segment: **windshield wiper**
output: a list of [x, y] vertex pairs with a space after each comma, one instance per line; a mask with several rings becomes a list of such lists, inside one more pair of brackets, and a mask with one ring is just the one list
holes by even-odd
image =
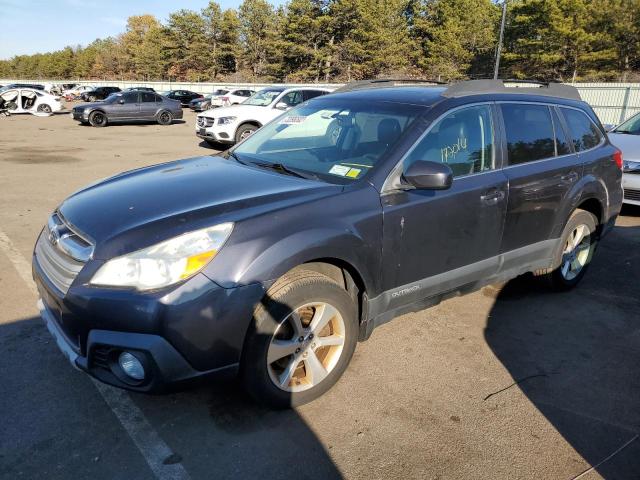
[[261, 162], [252, 162], [254, 165], [265, 168], [268, 168], [279, 172], [306, 179], [316, 180], [320, 177], [314, 174], [309, 172], [303, 171], [289, 167], [281, 163]]
[[244, 165], [248, 165], [250, 164], [242, 160], [233, 152], [229, 152], [227, 155], [227, 158], [231, 158], [238, 162], [239, 163]]

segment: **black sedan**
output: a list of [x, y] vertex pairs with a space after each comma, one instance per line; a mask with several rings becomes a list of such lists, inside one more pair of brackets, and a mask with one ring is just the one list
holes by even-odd
[[170, 99], [181, 101], [180, 102], [182, 106], [188, 106], [191, 101], [197, 98], [204, 98], [202, 94], [197, 93], [185, 90], [173, 90], [164, 94], [164, 96]]
[[87, 102], [93, 102], [106, 99], [106, 98], [113, 93], [120, 92], [121, 88], [109, 86], [105, 86], [103, 87], [97, 87], [92, 90], [85, 92], [80, 95], [81, 100]]

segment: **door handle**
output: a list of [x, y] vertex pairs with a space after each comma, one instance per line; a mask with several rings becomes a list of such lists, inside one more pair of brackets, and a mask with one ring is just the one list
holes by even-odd
[[505, 198], [505, 194], [503, 190], [493, 189], [482, 195], [480, 198], [482, 202], [488, 205], [495, 205], [500, 202]]
[[560, 176], [561, 181], [565, 183], [572, 183], [578, 180], [578, 173], [576, 172], [571, 172], [571, 173], [564, 175]]

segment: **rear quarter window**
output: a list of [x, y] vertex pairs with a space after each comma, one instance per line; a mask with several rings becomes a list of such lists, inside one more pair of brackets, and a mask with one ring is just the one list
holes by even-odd
[[568, 108], [560, 108], [563, 114], [569, 129], [570, 135], [576, 151], [583, 151], [596, 147], [602, 140], [603, 136], [601, 131], [587, 115], [587, 114], [579, 110]]

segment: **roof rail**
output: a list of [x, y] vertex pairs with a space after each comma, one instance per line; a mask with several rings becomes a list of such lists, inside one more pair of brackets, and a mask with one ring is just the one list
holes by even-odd
[[[442, 93], [442, 96], [449, 97], [458, 97], [479, 94], [493, 93], [516, 94], [520, 94], [524, 93], [529, 94], [565, 98], [575, 100], [582, 100], [579, 92], [576, 87], [569, 85], [553, 82], [502, 79], [494, 80], [488, 79], [486, 80], [474, 80], [464, 81], [452, 84]], [[508, 86], [504, 84], [523, 84], [527, 86]]]
[[416, 79], [411, 79], [405, 78], [403, 79], [376, 79], [356, 81], [350, 82], [332, 92], [333, 93], [341, 93], [355, 90], [371, 88], [377, 88], [393, 86], [401, 84], [420, 84], [441, 85], [445, 85], [448, 83], [434, 80]]

